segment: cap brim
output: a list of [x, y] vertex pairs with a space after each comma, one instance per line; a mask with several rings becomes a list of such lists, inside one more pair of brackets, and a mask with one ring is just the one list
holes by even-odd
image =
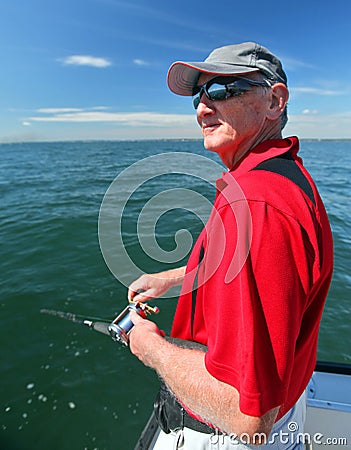
[[192, 96], [194, 88], [197, 84], [198, 79], [201, 73], [204, 73], [216, 75], [236, 75], [259, 71], [258, 68], [228, 64], [222, 64], [218, 63], [214, 64], [203, 62], [188, 63], [179, 61], [172, 64], [168, 72], [167, 78], [167, 82], [170, 90], [176, 94], [184, 96]]

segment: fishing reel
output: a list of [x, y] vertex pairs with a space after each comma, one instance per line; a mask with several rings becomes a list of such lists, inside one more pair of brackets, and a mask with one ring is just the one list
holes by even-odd
[[145, 303], [131, 301], [127, 307], [118, 315], [108, 327], [109, 334], [111, 335], [112, 339], [128, 347], [129, 341], [129, 335], [134, 325], [130, 318], [131, 311], [135, 312], [143, 318], [145, 319], [148, 314], [156, 314], [160, 311], [158, 307], [152, 307]]

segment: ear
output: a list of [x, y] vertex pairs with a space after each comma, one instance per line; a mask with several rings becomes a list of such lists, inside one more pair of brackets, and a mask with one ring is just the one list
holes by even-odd
[[286, 86], [282, 83], [275, 83], [271, 88], [271, 95], [269, 108], [267, 112], [267, 118], [270, 120], [275, 120], [280, 117], [284, 110], [287, 104], [289, 96], [289, 92]]

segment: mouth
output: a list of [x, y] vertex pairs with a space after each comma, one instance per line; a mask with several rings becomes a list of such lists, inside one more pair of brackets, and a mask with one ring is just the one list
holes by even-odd
[[205, 132], [209, 132], [219, 127], [221, 125], [218, 123], [206, 123], [202, 122], [202, 131]]

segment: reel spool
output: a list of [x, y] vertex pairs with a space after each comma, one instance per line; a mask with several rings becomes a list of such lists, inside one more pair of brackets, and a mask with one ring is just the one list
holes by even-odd
[[140, 315], [142, 318], [146, 318], [147, 314], [156, 314], [160, 311], [158, 307], [150, 307], [148, 304], [139, 302], [131, 302], [113, 321], [108, 327], [108, 330], [113, 340], [117, 341], [123, 345], [128, 346], [129, 342], [129, 335], [134, 325], [130, 318], [130, 312], [133, 311]]

